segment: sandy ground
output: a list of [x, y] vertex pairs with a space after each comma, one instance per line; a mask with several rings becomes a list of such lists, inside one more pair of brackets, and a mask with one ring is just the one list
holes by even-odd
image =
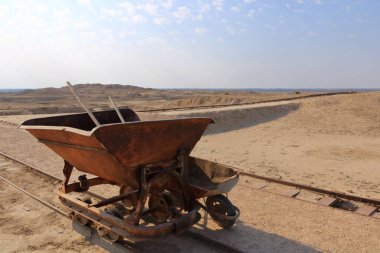
[[[354, 214], [339, 210], [324, 207], [298, 200], [291, 199], [277, 195], [253, 189], [241, 183], [231, 192], [230, 197], [234, 203], [239, 206], [242, 212], [241, 218], [237, 225], [231, 230], [221, 230], [208, 221], [206, 230], [202, 228], [203, 220], [195, 230], [200, 233], [204, 233], [218, 240], [225, 242], [246, 252], [317, 252], [321, 251], [330, 252], [378, 252], [380, 248], [378, 241], [378, 235], [380, 231], [380, 221], [375, 219]], [[60, 176], [62, 163], [60, 159], [42, 145], [38, 145], [36, 141], [26, 133], [22, 131], [16, 131], [13, 126], [1, 125], [0, 137], [4, 140], [0, 145], [0, 151], [6, 148], [7, 152], [34, 165]], [[42, 222], [33, 222], [37, 219], [33, 216], [29, 217], [29, 213], [25, 211], [24, 206], [35, 202], [28, 202], [26, 197], [19, 199], [2, 195], [3, 203], [2, 207], [6, 217], [10, 222], [0, 226], [0, 231], [8, 236], [3, 238], [16, 238], [11, 228], [27, 227], [36, 234], [45, 231], [64, 229], [65, 233], [70, 231], [70, 225], [68, 221], [59, 221], [59, 217], [55, 216], [51, 219], [58, 221], [46, 223], [42, 221], [44, 216], [39, 218]], [[8, 244], [16, 251], [28, 251], [29, 245], [34, 245], [38, 251], [52, 252], [54, 248], [45, 248], [44, 244], [49, 245], [55, 243], [68, 250], [77, 245], [78, 239], [86, 248], [87, 244], [74, 234], [57, 239], [42, 236], [40, 241], [35, 242], [26, 235], [19, 236], [25, 239], [16, 245], [11, 244], [4, 239], [0, 239], [0, 245]], [[1, 183], [1, 189], [12, 194], [18, 194], [16, 191]], [[12, 202], [19, 207], [15, 208], [7, 206]], [[192, 244], [186, 252], [197, 247]], [[44, 209], [35, 204], [37, 210]], [[241, 182], [247, 181], [242, 176]], [[19, 143], [25, 143], [20, 147]], [[21, 215], [22, 219], [17, 218]]]
[[[85, 241], [83, 237], [71, 230], [71, 222], [67, 219], [42, 205], [1, 180], [0, 181], [0, 230], [1, 236], [0, 238], [1, 252], [95, 252], [105, 252], [101, 249]], [[7, 169], [17, 169], [15, 166], [6, 166], [2, 159], [0, 169], [2, 174]], [[18, 179], [11, 178], [20, 185], [28, 182], [22, 178]], [[43, 182], [33, 182], [33, 188], [44, 187]], [[54, 196], [42, 196], [50, 199]]]
[[380, 104], [380, 93], [343, 95], [331, 97], [306, 99], [301, 102], [294, 102], [272, 103], [234, 108], [168, 112], [163, 113], [172, 116], [205, 116], [214, 118], [216, 124], [211, 126], [194, 150], [194, 155], [234, 166], [240, 169], [258, 174], [328, 189], [337, 190], [351, 194], [380, 199], [380, 124], [380, 112], [378, 108]]
[[[225, 110], [221, 109], [170, 113], [167, 117], [180, 116], [212, 116], [216, 122], [198, 144], [193, 153], [197, 156], [227, 164], [256, 173], [354, 194], [379, 198], [380, 187], [379, 148], [380, 128], [378, 124], [380, 117], [377, 109], [380, 102], [380, 94], [370, 93], [341, 96], [309, 99], [298, 102], [274, 104], [246, 108], [242, 107]], [[380, 252], [378, 236], [380, 229], [379, 220], [280, 196], [254, 189], [247, 185], [243, 176], [240, 184], [231, 192], [230, 198], [242, 211], [241, 221], [230, 231], [215, 230], [211, 222], [207, 231], [198, 227], [198, 232], [206, 234], [249, 252]], [[0, 124], [0, 150], [6, 152], [61, 177], [62, 160], [23, 131], [17, 131], [13, 125]], [[17, 215], [24, 214], [24, 209], [13, 212], [14, 221], [18, 224]], [[8, 227], [0, 225], [1, 231], [6, 231]], [[24, 242], [24, 250], [28, 241]]]

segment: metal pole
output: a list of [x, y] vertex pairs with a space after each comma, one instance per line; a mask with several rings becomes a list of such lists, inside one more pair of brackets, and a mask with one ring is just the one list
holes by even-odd
[[96, 118], [93, 114], [82, 102], [79, 97], [76, 93], [73, 87], [69, 81], [66, 82], [66, 83], [73, 94], [76, 98], [79, 103], [82, 107], [88, 114], [95, 124], [96, 126], [100, 126], [100, 124]]
[[122, 123], [125, 123], [125, 121], [121, 113], [116, 105], [113, 101], [111, 97], [109, 95], [109, 99], [116, 112]]

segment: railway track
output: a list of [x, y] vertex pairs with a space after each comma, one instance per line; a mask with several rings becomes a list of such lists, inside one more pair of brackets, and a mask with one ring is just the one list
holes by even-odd
[[[254, 174], [244, 171], [240, 169], [234, 168], [236, 170], [243, 176], [251, 179], [248, 184], [246, 183], [240, 183], [241, 185], [258, 190], [262, 190], [281, 195], [286, 197], [304, 200], [322, 205], [345, 210], [351, 212], [371, 217], [380, 218], [380, 200], [368, 198], [320, 188], [278, 179]], [[0, 152], [0, 155], [17, 163], [37, 173], [54, 180], [60, 182], [63, 180], [36, 168], [15, 158]], [[91, 192], [88, 192], [89, 195], [99, 199], [103, 199], [103, 197]], [[278, 188], [279, 185], [283, 187]], [[304, 197], [308, 194], [307, 198]]]
[[[258, 190], [268, 191], [274, 193], [304, 201], [301, 195], [307, 192], [316, 196], [315, 201], [307, 200], [305, 201], [318, 203], [318, 201], [327, 197], [336, 200], [333, 205], [324, 205], [360, 214], [357, 210], [364, 206], [373, 208], [370, 214], [361, 213], [376, 219], [380, 218], [379, 207], [379, 200], [365, 198], [303, 185], [271, 178], [265, 177], [242, 171], [240, 171], [241, 176], [240, 185]], [[47, 179], [56, 189], [62, 180], [55, 176], [45, 172], [35, 167], [6, 154], [0, 152], [0, 179], [7, 183], [13, 187], [37, 201], [56, 212], [68, 218], [68, 214], [62, 209], [60, 205], [56, 205], [50, 201], [39, 196], [31, 191], [25, 186], [14, 182], [9, 173], [14, 173], [13, 171], [9, 171], [5, 174], [1, 168], [4, 164], [4, 159], [22, 168], [22, 170], [40, 177], [40, 180]], [[88, 241], [110, 251], [117, 252], [141, 252], [146, 250], [137, 249], [128, 245], [116, 244], [111, 244], [98, 236], [95, 231], [89, 231], [89, 228], [73, 223], [73, 227], [75, 231], [85, 236]], [[200, 242], [212, 251], [221, 252], [243, 252], [238, 249], [232, 247], [217, 240], [192, 231], [187, 231], [184, 236], [194, 241]], [[13, 176], [13, 178], [18, 178], [21, 183], [24, 176], [28, 176], [23, 173]], [[51, 188], [47, 191], [48, 196], [52, 196], [55, 190]], [[273, 191], [274, 186], [281, 186], [279, 191]], [[91, 195], [101, 199], [101, 196], [90, 192]], [[91, 237], [87, 236], [91, 233]], [[39, 193], [41, 189], [37, 191]]]
[[[58, 187], [62, 181], [62, 179], [41, 170], [35, 167], [6, 154], [0, 152], [0, 179], [6, 183], [52, 210], [67, 218], [71, 218], [68, 213], [64, 210], [60, 204], [56, 205], [52, 200], [48, 200], [40, 195], [45, 191], [46, 195], [52, 195], [52, 189]], [[73, 221], [73, 227], [75, 231], [85, 236], [90, 242], [99, 246], [106, 250], [114, 252], [145, 252], [146, 250], [139, 244], [134, 245], [127, 242], [111, 243], [97, 235], [95, 231], [91, 231], [89, 227], [84, 227], [77, 222]], [[239, 249], [234, 248], [229, 245], [205, 236], [193, 231], [184, 231], [184, 237], [190, 238], [198, 242], [202, 243], [207, 252], [225, 252], [242, 253]], [[28, 190], [28, 185], [34, 185], [32, 184], [25, 185], [27, 184], [20, 185], [14, 181], [26, 176], [31, 180], [45, 180], [50, 186], [45, 189], [38, 188], [38, 193], [34, 193], [33, 190]], [[99, 199], [103, 199], [103, 197], [91, 192], [87, 192], [85, 193]], [[18, 169], [2, 169], [2, 167], [6, 167], [10, 165], [12, 166], [16, 165]], [[4, 163], [4, 161], [8, 161], [11, 163]], [[91, 237], [87, 236], [91, 233]]]
[[[380, 200], [362, 197], [325, 189], [297, 183], [291, 182], [249, 173], [238, 169], [236, 169], [242, 176], [240, 185], [246, 187], [265, 191], [295, 199], [309, 202], [328, 207], [335, 208], [361, 215], [370, 217], [380, 219]], [[245, 179], [244, 177], [249, 178], [249, 180]]]
[[[241, 181], [240, 185], [258, 190], [262, 190], [288, 197], [307, 201], [334, 208], [342, 209], [348, 211], [359, 214], [376, 218], [380, 218], [380, 200], [362, 197], [325, 189], [278, 179], [254, 174], [244, 171], [240, 169], [234, 168], [235, 170], [239, 171], [240, 175], [250, 179], [246, 184], [244, 178]], [[0, 152], [0, 156], [13, 161], [35, 172], [58, 182], [63, 180], [43, 171], [4, 153]], [[89, 195], [99, 199], [103, 199], [103, 197], [91, 192], [88, 192]], [[305, 193], [308, 195], [307, 198], [304, 197]]]

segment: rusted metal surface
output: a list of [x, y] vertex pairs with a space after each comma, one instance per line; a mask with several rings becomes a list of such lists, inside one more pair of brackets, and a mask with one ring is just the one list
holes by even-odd
[[[65, 179], [58, 194], [62, 203], [74, 212], [74, 216], [84, 220], [90, 220], [102, 234], [109, 230], [115, 240], [120, 236], [133, 240], [147, 239], [185, 231], [200, 219], [198, 211], [200, 207], [195, 199], [226, 193], [234, 187], [238, 180], [238, 173], [229, 167], [203, 160], [189, 157], [190, 152], [201, 137], [208, 125], [213, 122], [211, 118], [191, 118], [151, 121], [140, 121], [138, 117], [132, 110], [126, 109], [120, 111], [127, 123], [120, 123], [117, 114], [113, 111], [108, 111], [93, 113], [102, 125], [96, 127], [87, 114], [78, 114], [28, 120], [19, 126], [25, 129], [63, 158], [65, 162], [63, 172]], [[120, 195], [92, 204], [72, 196], [72, 192], [85, 192], [92, 187], [101, 184], [117, 184], [120, 188]], [[69, 183], [73, 168], [97, 176], [89, 179], [85, 175], [79, 176], [79, 182]], [[226, 217], [232, 226], [238, 216]], [[231, 209], [237, 209], [228, 200]], [[222, 219], [223, 214], [217, 214], [218, 219]], [[115, 207], [109, 209], [110, 204]]]
[[[71, 196], [58, 192], [58, 195], [62, 203], [70, 209], [74, 210], [78, 214], [83, 216], [100, 226], [103, 226], [110, 230], [120, 233], [124, 237], [137, 241], [157, 237], [161, 237], [166, 235], [170, 233], [175, 233], [177, 225], [185, 220], [192, 225], [196, 223], [197, 219], [196, 214], [200, 207], [196, 207], [185, 215], [182, 216], [177, 220], [164, 223], [154, 226], [139, 226], [134, 224], [130, 224], [121, 219], [116, 217], [97, 208], [88, 206], [83, 202]], [[126, 231], [122, 233], [120, 231]]]
[[132, 194], [136, 193], [139, 191], [137, 190], [133, 190], [133, 191], [115, 196], [101, 201], [91, 206], [96, 207], [100, 207], [117, 202], [127, 198], [128, 197]]
[[101, 127], [94, 131], [94, 135], [102, 144], [120, 163], [123, 167], [132, 170], [137, 167], [176, 159], [180, 150], [186, 150], [188, 155], [196, 144], [209, 124], [213, 121], [208, 118], [187, 118], [185, 119], [155, 121], [146, 121], [122, 124], [116, 124], [104, 127]]
[[233, 167], [202, 159], [199, 158], [189, 157], [188, 163], [191, 168], [188, 181], [188, 185], [191, 189], [192, 197], [197, 198], [205, 197], [229, 192], [237, 183], [239, 179], [238, 174]]
[[[39, 118], [31, 119], [24, 122], [18, 127], [23, 128], [27, 128], [29, 129], [35, 127], [36, 129], [40, 129], [44, 126], [48, 129], [52, 127], [58, 129], [67, 128], [71, 128], [79, 130], [89, 131], [96, 127], [94, 123], [88, 115], [87, 113], [80, 113], [76, 114], [69, 114], [60, 116], [56, 116]], [[96, 112], [93, 113], [101, 125], [109, 124], [120, 123], [117, 113], [113, 110], [106, 111]], [[120, 111], [122, 115], [126, 122], [140, 121], [140, 119], [134, 111], [130, 109], [121, 109]]]
[[87, 242], [88, 241], [92, 244], [97, 245], [102, 248], [106, 250], [107, 252], [118, 253], [125, 253], [132, 252], [134, 253], [139, 252], [129, 247], [117, 242], [109, 242], [100, 236], [96, 232], [96, 231], [86, 226], [84, 226], [79, 222], [73, 219], [72, 223], [72, 227], [74, 231], [86, 238]]
[[202, 135], [207, 126], [213, 121], [208, 118], [191, 118], [185, 119], [141, 122], [131, 109], [122, 109], [121, 113], [128, 123], [121, 124], [115, 111], [105, 111], [103, 115], [98, 112], [94, 114], [103, 126], [96, 127], [87, 114], [78, 114], [28, 120], [19, 126], [30, 132], [39, 140], [71, 164], [78, 170], [92, 174], [122, 185], [126, 184], [137, 187], [136, 170], [140, 166], [167, 161], [175, 159], [180, 149], [184, 149], [189, 153], [193, 148]]

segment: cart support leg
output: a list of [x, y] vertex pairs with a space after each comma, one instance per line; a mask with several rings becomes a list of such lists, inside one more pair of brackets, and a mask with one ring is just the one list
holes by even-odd
[[66, 192], [66, 188], [68, 184], [73, 168], [73, 167], [70, 163], [65, 160], [64, 164], [63, 173], [65, 177], [65, 178], [60, 189], [60, 191], [64, 192], [65, 194]]
[[189, 197], [186, 182], [188, 180], [189, 174], [189, 166], [188, 157], [189, 159], [188, 152], [185, 150], [181, 150], [178, 155], [177, 159], [179, 163], [180, 171], [179, 173], [174, 172], [176, 171], [171, 171], [170, 174], [175, 177], [182, 191], [184, 199], [185, 205], [185, 210], [190, 210], [192, 204]]
[[146, 169], [144, 166], [141, 170], [140, 179], [140, 190], [137, 203], [136, 208], [132, 215], [128, 216], [131, 217], [126, 221], [130, 223], [130, 224], [139, 225], [139, 223], [147, 198], [148, 194], [148, 190], [146, 180]]

